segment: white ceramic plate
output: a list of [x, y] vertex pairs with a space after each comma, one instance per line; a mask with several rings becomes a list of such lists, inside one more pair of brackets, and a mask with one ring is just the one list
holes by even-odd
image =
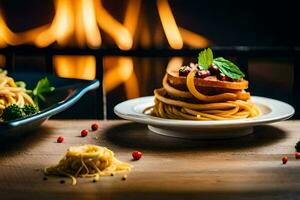
[[164, 135], [176, 137], [188, 138], [211, 139], [217, 139], [237, 137], [249, 134], [253, 132], [253, 126], [285, 120], [291, 117], [295, 111], [293, 107], [286, 103], [276, 100], [268, 98], [253, 96], [252, 101], [258, 105], [262, 111], [263, 115], [253, 118], [230, 120], [206, 121], [180, 120], [168, 119], [160, 118], [144, 114], [142, 110], [154, 104], [154, 99], [153, 95], [148, 97], [143, 97], [125, 101], [115, 106], [114, 110], [115, 114], [122, 118], [139, 123], [147, 124], [149, 129], [153, 132]]

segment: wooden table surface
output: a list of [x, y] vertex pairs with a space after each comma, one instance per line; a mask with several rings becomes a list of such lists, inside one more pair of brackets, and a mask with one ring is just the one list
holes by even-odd
[[[254, 134], [236, 139], [208, 141], [187, 140], [167, 137], [154, 134], [147, 130], [147, 126], [125, 121], [98, 121], [101, 127], [98, 131], [90, 133], [88, 137], [80, 138], [80, 130], [89, 128], [92, 121], [72, 120], [65, 121], [59, 120], [49, 120], [39, 130], [14, 141], [1, 141], [0, 146], [0, 199], [114, 199], [194, 199], [198, 198], [207, 199], [283, 199], [295, 199], [300, 197], [300, 160], [294, 158], [294, 146], [300, 137], [300, 121], [289, 121], [277, 123], [269, 126], [256, 126]], [[63, 155], [69, 146], [87, 143], [95, 144], [107, 147], [114, 151], [117, 158], [132, 164], [134, 168], [125, 182], [121, 180], [122, 174], [111, 177], [103, 177], [98, 183], [93, 183], [91, 179], [80, 178], [77, 185], [73, 186], [68, 178], [52, 177], [45, 181], [41, 169], [47, 166], [56, 164]], [[138, 161], [131, 161], [131, 154], [132, 150], [139, 150], [143, 152], [143, 158]], [[64, 143], [56, 143], [56, 138], [62, 134], [65, 139]], [[281, 158], [286, 155], [290, 158], [286, 165], [282, 165]], [[62, 179], [66, 180], [65, 184], [59, 183]]]

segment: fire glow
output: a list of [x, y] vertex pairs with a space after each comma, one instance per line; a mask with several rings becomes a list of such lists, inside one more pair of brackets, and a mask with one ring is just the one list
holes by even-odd
[[[110, 46], [109, 41], [103, 41], [102, 32], [109, 36], [120, 50], [129, 50], [137, 46], [149, 43], [146, 36], [152, 35], [151, 31], [156, 27], [147, 28], [148, 33], [143, 33], [146, 29], [142, 30], [142, 35], [139, 40], [135, 37], [141, 14], [142, 0], [127, 0], [127, 8], [126, 6], [124, 17], [122, 22], [118, 21], [103, 5], [102, 0], [54, 0], [55, 13], [52, 21], [45, 25], [22, 32], [16, 33], [12, 31], [7, 25], [5, 21], [5, 17], [1, 11], [0, 16], [0, 48], [25, 44], [33, 45], [39, 48], [44, 48], [56, 43], [60, 47], [71, 47], [97, 49], [106, 46]], [[195, 48], [204, 48], [209, 45], [209, 41], [203, 36], [181, 27], [177, 24], [168, 0], [157, 0], [156, 3], [160, 21], [163, 28], [164, 34], [171, 49], [181, 49], [185, 46]], [[90, 56], [64, 56], [53, 56], [54, 69], [59, 76], [92, 79], [96, 77], [96, 64], [94, 58]], [[126, 89], [135, 85], [136, 80], [133, 68], [134, 64], [132, 58], [127, 58], [119, 57], [116, 62], [119, 64], [114, 68], [105, 68], [104, 78], [105, 84], [105, 88], [109, 91], [121, 84], [128, 82], [125, 86]], [[120, 80], [111, 81], [115, 78], [109, 78], [111, 73], [116, 70], [119, 72], [123, 71], [127, 73], [119, 73], [121, 78]], [[132, 94], [127, 95], [131, 97], [138, 94], [137, 90], [133, 90]], [[129, 88], [125, 90], [131, 91]]]
[[[53, 20], [48, 24], [20, 33], [14, 33], [7, 25], [4, 19], [4, 15], [0, 12], [0, 47], [3, 48], [9, 45], [33, 44], [41, 48], [46, 47], [56, 42], [60, 47], [73, 46], [95, 48], [100, 48], [103, 42], [100, 31], [101, 30], [111, 37], [119, 49], [124, 50], [132, 49], [134, 44], [134, 37], [140, 17], [140, 12], [142, 4], [142, 0], [129, 0], [125, 11], [123, 23], [116, 20], [111, 13], [104, 8], [101, 0], [54, 0], [55, 14]], [[202, 36], [191, 31], [185, 29], [177, 25], [168, 0], [157, 0], [157, 8], [160, 19], [167, 41], [171, 48], [176, 49], [182, 49], [184, 44], [194, 48], [203, 48], [209, 46], [209, 41]]]

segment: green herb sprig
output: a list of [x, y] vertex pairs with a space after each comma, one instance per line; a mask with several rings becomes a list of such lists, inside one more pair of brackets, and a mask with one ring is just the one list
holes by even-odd
[[213, 57], [213, 53], [211, 49], [209, 48], [207, 48], [200, 52], [198, 58], [198, 63], [201, 68], [204, 69], [208, 70], [211, 66], [213, 64], [224, 74], [229, 77], [233, 79], [239, 79], [245, 77], [244, 73], [239, 69], [239, 67], [232, 62], [222, 57], [214, 58]]
[[32, 97], [34, 101], [34, 102], [38, 107], [39, 103], [39, 100], [43, 101], [41, 102], [46, 102], [45, 96], [44, 95], [48, 93], [53, 92], [55, 89], [50, 83], [47, 77], [43, 78], [44, 79], [39, 80], [36, 86], [32, 91], [30, 90], [27, 91]]
[[211, 49], [209, 48], [207, 48], [200, 52], [198, 58], [198, 62], [199, 66], [200, 66], [204, 69], [209, 69], [209, 68], [213, 62], [213, 53]]
[[240, 70], [238, 66], [237, 66], [233, 63], [231, 61], [227, 60], [222, 57], [218, 57], [213, 60], [213, 64], [217, 66], [220, 71], [227, 76], [233, 79], [239, 79], [245, 77], [244, 73]]

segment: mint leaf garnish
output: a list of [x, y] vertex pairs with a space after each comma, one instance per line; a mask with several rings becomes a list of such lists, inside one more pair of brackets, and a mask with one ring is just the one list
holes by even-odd
[[209, 68], [213, 62], [213, 53], [211, 49], [210, 48], [206, 48], [208, 49], [205, 49], [199, 53], [198, 58], [198, 62], [199, 66], [200, 66], [204, 69], [209, 69]]
[[222, 57], [218, 57], [213, 60], [213, 64], [217, 66], [220, 71], [227, 76], [233, 79], [239, 79], [244, 77], [245, 76], [243, 72], [233, 63], [231, 61], [227, 60]]

